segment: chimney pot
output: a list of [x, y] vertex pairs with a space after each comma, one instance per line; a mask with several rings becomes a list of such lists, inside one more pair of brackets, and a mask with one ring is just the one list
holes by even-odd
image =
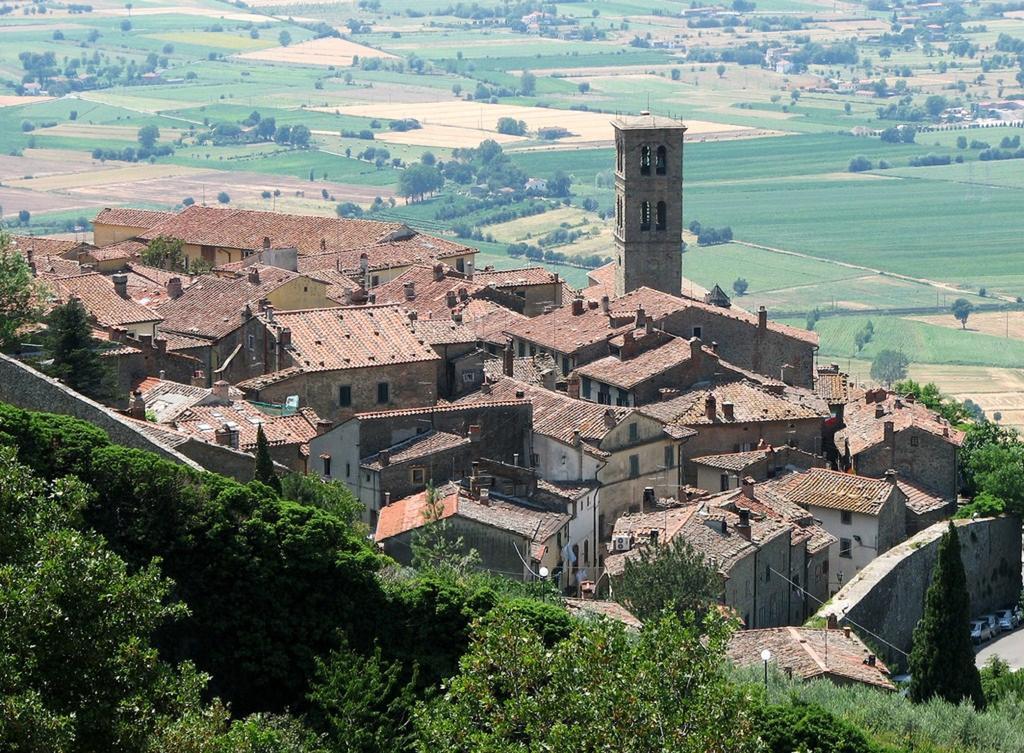
[[384, 494], [384, 506], [386, 507], [390, 505], [391, 503], [391, 492], [389, 491], [385, 491]]
[[716, 399], [713, 393], [708, 393], [705, 400], [705, 414], [707, 419], [711, 421], [716, 420]]
[[844, 624], [843, 629], [844, 637], [848, 639], [851, 637], [851, 630], [850, 626]]
[[490, 505], [490, 490], [486, 487], [481, 487], [479, 490], [479, 500], [483, 505], [488, 506]]
[[125, 299], [129, 298], [127, 288], [127, 275], [123, 273], [117, 273], [111, 277], [115, 291], [118, 296]]
[[270, 237], [266, 236], [263, 239], [262, 246], [264, 250], [270, 250], [271, 246], [271, 241]]
[[723, 417], [727, 420], [734, 420], [734, 404], [731, 402], [722, 402], [722, 409]]
[[260, 276], [259, 269], [255, 267], [251, 267], [248, 272], [248, 279], [249, 283], [256, 285], [260, 284]]
[[885, 410], [883, 404], [877, 404], [875, 410], [875, 418], [882, 418], [885, 414]]
[[766, 329], [767, 325], [767, 311], [765, 306], [761, 305], [758, 310], [758, 329], [762, 331]]
[[211, 395], [221, 401], [226, 402], [229, 398], [229, 392], [230, 384], [224, 380], [219, 380], [213, 384]]
[[406, 300], [414, 300], [416, 296], [415, 287], [415, 281], [409, 281], [404, 284], [404, 293]]
[[868, 667], [875, 667], [877, 659], [875, 654], [869, 654], [866, 660]]
[[446, 294], [446, 305], [450, 308], [454, 308], [457, 303], [457, 296], [455, 290], [449, 290]]
[[468, 437], [472, 443], [476, 443], [480, 441], [481, 432], [481, 428], [479, 424], [471, 424], [468, 428]]
[[176, 299], [182, 295], [183, 291], [182, 281], [180, 277], [170, 277], [166, 286], [166, 292], [169, 299]]
[[574, 316], [578, 316], [583, 314], [584, 310], [584, 300], [580, 297], [575, 297], [572, 302], [572, 312]]
[[[756, 501], [755, 492], [755, 482], [754, 478], [750, 476], [747, 476], [742, 479], [741, 486], [741, 491], [746, 498]], [[747, 511], [748, 516], [749, 518], [749, 509]]]
[[890, 484], [895, 485], [898, 483], [898, 473], [896, 470], [889, 468], [891, 469], [886, 470], [884, 476], [885, 478]]
[[574, 399], [579, 399], [581, 392], [580, 386], [582, 381], [578, 375], [572, 375], [567, 382], [567, 396]]
[[136, 389], [132, 394], [132, 397], [130, 405], [130, 416], [139, 420], [146, 420], [146, 406], [140, 389]]
[[435, 264], [433, 267], [433, 276], [435, 281], [440, 281], [444, 279], [444, 268], [442, 264]]
[[827, 622], [826, 626], [828, 630], [834, 630], [838, 628], [838, 619], [835, 614], [827, 614]]
[[600, 298], [600, 305], [602, 312], [607, 313], [610, 311], [610, 301], [609, 296], [605, 295]]
[[637, 328], [644, 328], [647, 320], [645, 311], [641, 305], [637, 308], [635, 320]]

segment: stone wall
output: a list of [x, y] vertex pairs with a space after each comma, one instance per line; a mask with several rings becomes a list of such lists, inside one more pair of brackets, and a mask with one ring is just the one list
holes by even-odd
[[[841, 624], [850, 624], [869, 643], [873, 646], [890, 666], [906, 668], [906, 658], [900, 651], [909, 653], [912, 645], [912, 632], [923, 612], [925, 593], [930, 583], [940, 538], [949, 525], [944, 522], [932, 526], [875, 559], [817, 612], [820, 617], [835, 616]], [[956, 521], [971, 602], [971, 616], [980, 615], [1017, 602], [1021, 587], [1021, 520], [1014, 516], [1001, 516], [996, 518]], [[875, 638], [872, 633], [896, 647], [897, 651]]]

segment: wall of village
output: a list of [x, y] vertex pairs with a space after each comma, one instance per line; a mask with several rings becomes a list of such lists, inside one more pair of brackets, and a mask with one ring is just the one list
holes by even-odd
[[[691, 463], [685, 462], [692, 458], [706, 455], [756, 449], [762, 439], [771, 446], [781, 447], [793, 441], [799, 449], [814, 454], [821, 454], [821, 428], [823, 422], [821, 418], [784, 421], [704, 425], [693, 425], [699, 431], [696, 436], [689, 437], [682, 445], [682, 456], [684, 460], [684, 482], [695, 485], [697, 481], [697, 468]], [[712, 491], [718, 490], [717, 484]]]
[[334, 307], [339, 305], [326, 297], [327, 287], [325, 283], [305, 276], [300, 276], [282, 284], [267, 294], [267, 298], [274, 307], [280, 311], [300, 310], [313, 308]]
[[[472, 549], [478, 553], [483, 567], [496, 573], [519, 579], [525, 579], [526, 569], [523, 562], [516, 553], [517, 549], [524, 559], [529, 562], [530, 542], [522, 536], [455, 515], [447, 520], [446, 538], [453, 540], [461, 538], [467, 550]], [[403, 565], [412, 564], [412, 542], [416, 531], [410, 531], [390, 538], [383, 542], [384, 552]], [[548, 547], [555, 550], [557, 556], [557, 547]], [[544, 562], [545, 566], [549, 566], [551, 562]]]
[[958, 491], [958, 479], [957, 448], [946, 439], [915, 427], [911, 427], [894, 433], [892, 443], [883, 442], [860, 453], [854, 459], [854, 466], [857, 474], [878, 478], [883, 476], [886, 470], [895, 469], [901, 478], [937, 492], [945, 499], [955, 499]]
[[[824, 619], [833, 614], [841, 623], [849, 623], [892, 666], [905, 669], [906, 657], [898, 651], [910, 653], [913, 630], [923, 613], [924, 597], [930, 583], [940, 537], [948, 528], [948, 523], [938, 523], [878, 557], [840, 591], [817, 614]], [[1015, 516], [956, 521], [971, 607], [971, 616], [980, 615], [1017, 602], [1021, 588], [1021, 519]], [[871, 637], [872, 632], [897, 647], [897, 652]]]

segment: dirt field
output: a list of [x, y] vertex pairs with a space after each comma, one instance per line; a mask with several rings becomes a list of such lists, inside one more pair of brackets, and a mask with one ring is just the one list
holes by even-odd
[[99, 164], [93, 162], [90, 155], [84, 152], [76, 152], [64, 150], [37, 149], [33, 150], [26, 149], [22, 157], [0, 155], [0, 181], [8, 182], [30, 176], [39, 177], [103, 169], [114, 166], [114, 163]]
[[[424, 125], [423, 129], [440, 127], [457, 130], [474, 145], [485, 139], [495, 137], [498, 118], [509, 117], [524, 121], [533, 133], [540, 127], [559, 126], [567, 128], [573, 135], [557, 140], [554, 144], [571, 146], [583, 143], [612, 143], [611, 116], [607, 114], [499, 104], [484, 104], [459, 100], [443, 102], [421, 103], [412, 113], [406, 104], [378, 104], [356, 105], [332, 109], [348, 115], [385, 118], [403, 118], [413, 115]], [[688, 136], [737, 135], [756, 130], [745, 127], [702, 121], [686, 121]], [[434, 142], [418, 141], [395, 142], [429, 145]], [[402, 134], [403, 138], [416, 138], [417, 131]], [[530, 136], [512, 138], [518, 141], [531, 140]]]
[[48, 101], [54, 98], [45, 96], [29, 96], [7, 95], [0, 95], [0, 107], [5, 107], [32, 104]]
[[243, 59], [310, 65], [323, 65], [350, 66], [354, 56], [377, 58], [395, 58], [394, 55], [346, 40], [329, 37], [325, 37], [283, 47], [276, 47], [264, 50], [244, 53], [236, 57]]
[[122, 7], [101, 8], [97, 6], [90, 15], [97, 16], [142, 16], [176, 14], [239, 21], [246, 21], [253, 20], [254, 15], [243, 11], [182, 5], [151, 7], [140, 7], [136, 5], [130, 10]]
[[[94, 125], [72, 122], [67, 123], [61, 123], [53, 127], [35, 130], [34, 135], [42, 137], [49, 135], [54, 135], [72, 138], [95, 138], [99, 137], [112, 140], [136, 142], [139, 128], [134, 126]], [[161, 137], [165, 140], [169, 141], [177, 138], [178, 134], [176, 129], [161, 127]]]
[[16, 216], [21, 210], [26, 210], [34, 214], [46, 212], [85, 209], [104, 205], [104, 200], [101, 196], [91, 197], [77, 197], [41, 191], [11, 188], [5, 186], [0, 188], [0, 206], [3, 210], [4, 217]]
[[8, 186], [36, 191], [72, 191], [76, 189], [106, 187], [111, 185], [138, 182], [160, 178], [172, 178], [186, 176], [207, 172], [198, 168], [163, 164], [133, 164], [120, 167], [115, 167], [99, 170], [91, 170], [74, 173], [27, 179], [18, 179], [6, 182]]
[[[966, 330], [1001, 337], [1024, 340], [1024, 312], [1017, 311], [1007, 312], [977, 312], [970, 315], [967, 322]], [[961, 329], [961, 324], [950, 314], [908, 317], [912, 319], [934, 325], [957, 329]]]

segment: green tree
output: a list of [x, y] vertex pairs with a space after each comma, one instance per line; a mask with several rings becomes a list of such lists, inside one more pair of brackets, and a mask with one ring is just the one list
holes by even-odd
[[137, 134], [137, 139], [139, 143], [143, 148], [150, 149], [154, 147], [160, 136], [159, 128], [155, 125], [150, 124], [140, 127]]
[[183, 240], [166, 236], [158, 236], [148, 243], [147, 247], [142, 253], [142, 261], [148, 265], [171, 271], [187, 271], [188, 260], [184, 252], [184, 245]]
[[749, 286], [748, 281], [744, 278], [738, 278], [733, 282], [732, 287], [735, 293], [739, 296], [743, 296], [746, 292]]
[[906, 377], [909, 364], [909, 360], [903, 352], [889, 349], [884, 349], [879, 352], [872, 361], [870, 372], [871, 378], [888, 386]]
[[22, 328], [38, 320], [41, 315], [39, 301], [42, 291], [36, 283], [26, 259], [12, 248], [9, 236], [0, 229], [0, 351], [11, 351], [19, 345]]
[[523, 70], [520, 79], [520, 93], [525, 96], [533, 96], [536, 91], [536, 76], [528, 70]]
[[398, 194], [412, 201], [418, 200], [422, 201], [427, 194], [431, 194], [440, 189], [444, 183], [444, 177], [436, 166], [427, 165], [418, 162], [411, 165], [400, 173], [398, 188]]
[[113, 392], [113, 378], [110, 370], [99, 355], [98, 344], [92, 337], [88, 315], [79, 298], [73, 297], [65, 304], [56, 306], [47, 317], [48, 332], [47, 344], [52, 363], [48, 372], [83, 395], [99, 400], [109, 398]]
[[257, 438], [255, 458], [254, 480], [265, 484], [275, 490], [279, 495], [282, 491], [282, 484], [276, 472], [273, 461], [269, 452], [269, 445], [261, 424], [257, 428]]
[[309, 146], [311, 134], [309, 128], [301, 124], [297, 124], [291, 130], [291, 143], [296, 146], [304, 148]]
[[925, 102], [925, 109], [932, 118], [936, 118], [947, 108], [948, 104], [946, 97], [939, 95], [930, 95]]
[[524, 617], [498, 608], [480, 624], [456, 676], [447, 683], [447, 693], [418, 707], [415, 718], [418, 751], [434, 753], [493, 751], [512, 753], [546, 750], [619, 751], [623, 753], [743, 753], [761, 748], [752, 724], [751, 707], [743, 692], [728, 682], [724, 672], [724, 647], [732, 627], [716, 615], [700, 624], [681, 624], [673, 614], [648, 623], [638, 637], [629, 636], [621, 625], [608, 620], [577, 622], [569, 636], [551, 647]]
[[958, 298], [952, 303], [951, 310], [955, 319], [961, 323], [963, 329], [966, 329], [966, 323], [970, 315], [973, 311], [974, 307], [972, 303], [966, 299], [962, 298]]
[[723, 63], [719, 63], [716, 68], [716, 72], [719, 78], [723, 78], [726, 71], [726, 67]]
[[926, 594], [924, 612], [914, 631], [913, 646], [909, 661], [911, 677], [909, 696], [914, 702], [921, 703], [937, 697], [956, 704], [966, 699], [979, 708], [984, 707], [984, 699], [970, 636], [970, 603], [957, 531], [952, 521], [939, 543], [936, 562], [932, 574], [932, 579]]
[[229, 195], [226, 191], [222, 191], [217, 194], [217, 201], [222, 204], [228, 204], [231, 200]]
[[287, 46], [291, 44], [292, 38], [290, 34], [287, 30], [282, 30], [279, 35], [278, 39], [281, 46]]
[[624, 571], [613, 591], [615, 599], [631, 610], [636, 616], [645, 621], [655, 619], [667, 609], [673, 610], [682, 619], [687, 612], [704, 613], [717, 600], [723, 589], [721, 575], [705, 562], [703, 556], [681, 537], [677, 537], [667, 544], [647, 546], [640, 549], [639, 557], [627, 561]]

